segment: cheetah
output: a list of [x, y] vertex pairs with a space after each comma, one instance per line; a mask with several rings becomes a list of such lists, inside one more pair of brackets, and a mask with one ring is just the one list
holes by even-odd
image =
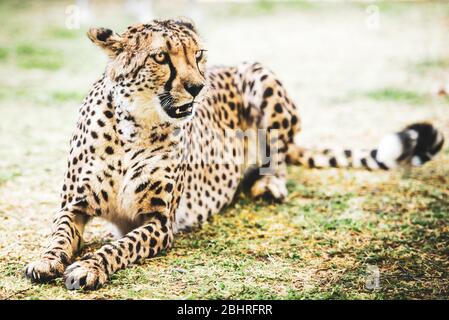
[[[113, 273], [129, 265], [154, 256], [173, 245], [174, 235], [182, 230], [189, 230], [207, 220], [233, 201], [235, 195], [243, 188], [251, 198], [279, 202], [286, 198], [286, 164], [320, 168], [327, 167], [348, 167], [386, 170], [402, 165], [421, 165], [429, 160], [443, 147], [443, 135], [429, 123], [417, 123], [385, 138], [377, 149], [363, 151], [345, 150], [306, 150], [297, 145], [297, 135], [302, 129], [298, 110], [281, 83], [271, 71], [259, 63], [243, 63], [236, 66], [206, 68], [207, 52], [192, 20], [180, 18], [133, 25], [120, 35], [107, 28], [92, 28], [87, 33], [91, 41], [105, 51], [109, 58], [105, 71], [84, 100], [79, 110], [79, 118], [71, 140], [66, 173], [62, 188], [60, 209], [53, 220], [53, 230], [49, 244], [39, 259], [25, 266], [25, 275], [34, 282], [45, 282], [62, 276], [67, 289], [95, 290], [105, 284]], [[100, 217], [113, 223], [120, 232], [120, 238], [74, 260], [83, 243], [83, 232], [87, 223], [96, 217]]]

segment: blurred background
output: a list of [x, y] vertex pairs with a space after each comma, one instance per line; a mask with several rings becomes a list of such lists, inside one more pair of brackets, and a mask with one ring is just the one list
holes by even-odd
[[[394, 131], [413, 121], [432, 120], [449, 138], [449, 3], [445, 1], [286, 1], [140, 0], [16, 1], [0, 0], [0, 175], [0, 259], [11, 282], [28, 256], [36, 256], [42, 241], [48, 234], [52, 215], [58, 206], [58, 196], [64, 170], [69, 139], [75, 124], [79, 105], [91, 86], [102, 74], [107, 60], [105, 55], [87, 39], [86, 32], [92, 26], [108, 27], [120, 33], [129, 25], [154, 19], [187, 16], [194, 20], [208, 50], [209, 64], [233, 64], [243, 61], [259, 61], [274, 71], [283, 82], [302, 113], [304, 145], [344, 145], [350, 147], [372, 146], [387, 132]], [[438, 181], [438, 196], [447, 197], [448, 149], [447, 145], [431, 168], [428, 181]], [[14, 292], [13, 285], [0, 282], [0, 292]], [[340, 185], [326, 182], [330, 190], [338, 190]], [[354, 172], [354, 179], [366, 177]], [[436, 171], [440, 180], [431, 180]], [[392, 176], [380, 175], [383, 182]], [[371, 175], [369, 179], [377, 179], [378, 175]], [[443, 207], [447, 215], [447, 200]], [[332, 178], [336, 171], [329, 171]], [[442, 227], [447, 232], [447, 223]]]

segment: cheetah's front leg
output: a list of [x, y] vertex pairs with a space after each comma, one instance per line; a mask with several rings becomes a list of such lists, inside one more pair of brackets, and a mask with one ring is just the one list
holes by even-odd
[[45, 282], [62, 275], [66, 267], [70, 262], [73, 256], [82, 244], [82, 235], [84, 230], [85, 224], [89, 221], [90, 217], [79, 207], [75, 205], [72, 209], [61, 210], [56, 216], [53, 222], [53, 231], [49, 247], [45, 250], [40, 259], [27, 265], [25, 269], [25, 275], [34, 282]]
[[71, 290], [80, 289], [94, 290], [106, 283], [110, 275], [118, 270], [142, 259], [154, 256], [171, 245], [173, 237], [172, 228], [167, 215], [157, 212], [144, 214], [146, 220], [143, 226], [135, 229], [127, 234], [122, 238], [114, 242], [105, 245], [97, 251], [86, 255], [78, 261], [69, 266], [64, 274], [64, 279], [66, 288]]

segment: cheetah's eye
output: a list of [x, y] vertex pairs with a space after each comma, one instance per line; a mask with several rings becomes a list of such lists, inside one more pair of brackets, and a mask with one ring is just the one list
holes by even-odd
[[198, 50], [195, 55], [197, 63], [198, 62], [202, 60], [204, 51], [207, 51], [205, 50]]
[[168, 54], [165, 52], [160, 52], [154, 55], [153, 54], [153, 58], [157, 63], [161, 64], [164, 64], [168, 62]]

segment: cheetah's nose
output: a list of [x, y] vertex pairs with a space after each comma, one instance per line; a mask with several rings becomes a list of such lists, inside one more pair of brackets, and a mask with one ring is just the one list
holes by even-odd
[[189, 93], [195, 98], [200, 92], [204, 86], [205, 85], [201, 83], [199, 84], [193, 84], [188, 83], [184, 84], [184, 87], [188, 93]]

